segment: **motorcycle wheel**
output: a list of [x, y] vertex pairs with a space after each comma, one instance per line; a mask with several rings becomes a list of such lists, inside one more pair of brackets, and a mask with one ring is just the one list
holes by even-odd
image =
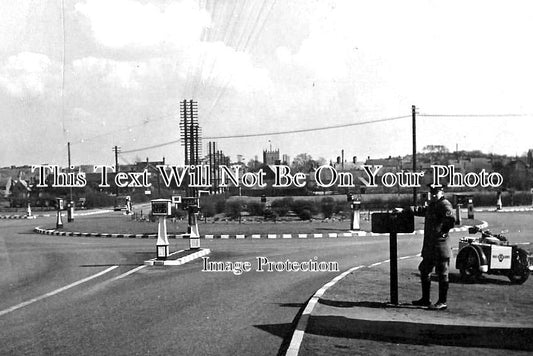
[[513, 256], [512, 267], [508, 275], [508, 277], [512, 283], [517, 284], [522, 284], [528, 279], [530, 274], [528, 257], [527, 252], [522, 249], [518, 248]]
[[464, 263], [460, 271], [461, 279], [465, 281], [471, 282], [475, 281], [479, 277], [481, 273], [479, 269], [479, 260], [477, 255], [474, 250], [470, 250], [465, 257]]

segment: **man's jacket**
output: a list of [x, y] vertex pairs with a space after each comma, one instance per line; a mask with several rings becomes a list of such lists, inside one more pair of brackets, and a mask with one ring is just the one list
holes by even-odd
[[452, 205], [448, 200], [442, 197], [437, 201], [430, 201], [427, 207], [420, 207], [415, 210], [415, 215], [420, 216], [425, 216], [423, 249], [422, 247], [422, 258], [428, 258], [432, 259], [437, 258], [452, 258], [448, 232], [454, 226], [455, 220]]

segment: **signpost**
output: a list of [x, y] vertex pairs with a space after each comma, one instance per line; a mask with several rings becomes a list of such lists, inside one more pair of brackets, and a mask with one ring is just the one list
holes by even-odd
[[351, 215], [351, 230], [355, 231], [359, 231], [360, 229], [360, 216], [361, 202], [356, 200], [351, 203], [352, 214]]
[[347, 201], [350, 202], [351, 213], [350, 215], [351, 221], [350, 230], [353, 231], [359, 231], [360, 229], [360, 220], [361, 200], [361, 196], [359, 193], [356, 197], [356, 195], [348, 192], [347, 197]]
[[197, 220], [198, 220], [199, 208], [199, 197], [181, 197], [181, 205], [182, 209], [188, 211], [188, 225], [187, 234], [189, 241], [190, 249], [196, 249], [200, 248], [200, 238]]
[[171, 201], [167, 199], [156, 199], [151, 201], [152, 209], [152, 216], [159, 216], [158, 229], [158, 234], [156, 244], [156, 255], [157, 259], [164, 259], [168, 258], [169, 254], [169, 245], [167, 233], [166, 223], [166, 219], [171, 213]]
[[390, 288], [391, 304], [398, 305], [398, 289], [397, 244], [397, 233], [412, 233], [414, 230], [414, 216], [413, 211], [397, 209], [391, 212], [379, 213], [371, 213], [371, 231], [375, 233], [389, 233], [390, 269]]
[[473, 200], [474, 199], [470, 198], [468, 200], [468, 206], [467, 204], [468, 210], [468, 219], [474, 219], [474, 209]]
[[64, 199], [60, 198], [58, 198], [56, 199], [57, 205], [57, 212], [56, 229], [63, 228], [63, 224], [62, 220], [61, 211], [64, 210]]
[[200, 248], [200, 238], [197, 220], [197, 217], [199, 213], [199, 206], [195, 205], [190, 205], [188, 208], [188, 225], [189, 245], [190, 249], [196, 249]]
[[74, 201], [70, 200], [67, 204], [67, 221], [70, 222], [74, 221]]

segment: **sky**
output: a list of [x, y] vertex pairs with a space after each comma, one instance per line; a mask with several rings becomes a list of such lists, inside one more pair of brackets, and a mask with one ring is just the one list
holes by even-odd
[[[179, 102], [192, 99], [198, 102], [205, 154], [208, 140], [217, 142], [218, 148], [234, 160], [241, 154], [246, 162], [271, 147], [293, 158], [301, 152], [333, 161], [344, 150], [346, 160], [406, 155], [412, 152], [411, 106], [417, 107], [417, 147], [420, 152], [425, 145], [444, 145], [451, 150], [479, 150], [489, 153], [520, 155], [533, 147], [533, 102], [532, 98], [533, 74], [533, 5], [528, 1], [444, 1], [222, 0], [112, 0], [23, 0], [0, 2], [0, 166], [47, 164], [67, 165], [67, 142], [71, 143], [71, 164], [110, 164], [114, 162], [113, 146], [121, 147], [120, 164], [143, 160], [164, 160], [171, 164], [183, 164], [184, 150], [179, 141]], [[314, 128], [323, 130], [289, 133]]]

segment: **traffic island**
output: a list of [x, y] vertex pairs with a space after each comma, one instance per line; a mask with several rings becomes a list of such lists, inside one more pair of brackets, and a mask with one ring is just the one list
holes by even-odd
[[184, 264], [192, 261], [198, 258], [208, 255], [211, 251], [208, 249], [199, 248], [199, 249], [180, 250], [170, 254], [166, 259], [160, 259], [156, 258], [148, 260], [144, 262], [145, 265], [156, 266], [175, 266]]
[[25, 214], [27, 215], [0, 215], [0, 219], [36, 219], [37, 216], [33, 215], [29, 215]]
[[[399, 305], [391, 305], [389, 297], [389, 262], [385, 261], [355, 270], [328, 289], [318, 300], [308, 319], [300, 354], [317, 355], [326, 350], [339, 350], [328, 354], [407, 354], [420, 353], [445, 354], [486, 353], [490, 350], [510, 350], [533, 351], [533, 323], [531, 316], [533, 305], [530, 296], [533, 291], [531, 280], [521, 285], [513, 284], [504, 276], [483, 276], [476, 283], [462, 282], [458, 271], [452, 268], [450, 275], [450, 285], [447, 310], [437, 311], [411, 305], [411, 301], [420, 298], [420, 277], [417, 267], [421, 257], [410, 256], [399, 258]], [[432, 277], [431, 301], [436, 302], [438, 291], [438, 280]]]

